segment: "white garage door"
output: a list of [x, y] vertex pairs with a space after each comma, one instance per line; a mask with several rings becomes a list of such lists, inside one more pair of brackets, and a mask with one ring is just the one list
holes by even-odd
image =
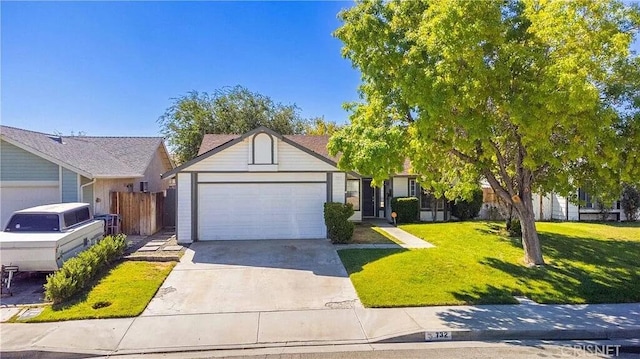
[[239, 240], [262, 239], [314, 239], [327, 237], [323, 216], [323, 205], [326, 200], [326, 183], [247, 183], [245, 184], [200, 184], [198, 188], [198, 240]]
[[59, 188], [56, 184], [55, 186], [46, 186], [8, 187], [0, 186], [0, 202], [1, 219], [2, 230], [5, 227], [11, 215], [14, 211], [45, 204], [60, 203], [60, 195]]

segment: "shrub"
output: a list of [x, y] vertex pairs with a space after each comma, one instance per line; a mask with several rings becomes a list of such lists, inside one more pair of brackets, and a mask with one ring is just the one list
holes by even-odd
[[329, 202], [324, 204], [324, 217], [327, 230], [327, 234], [332, 243], [346, 243], [352, 238], [355, 227], [353, 223], [348, 220], [354, 213], [353, 206], [349, 203], [345, 204], [336, 202]]
[[625, 185], [623, 189], [622, 197], [620, 203], [623, 210], [628, 221], [634, 221], [638, 219], [638, 213], [640, 209], [640, 190], [637, 188], [629, 185]]
[[396, 220], [397, 223], [409, 223], [418, 222], [420, 217], [419, 200], [415, 197], [394, 197], [391, 201], [391, 205], [392, 211], [396, 212], [397, 215]]
[[452, 205], [451, 214], [461, 220], [467, 220], [472, 219], [478, 216], [483, 203], [483, 190], [479, 188], [473, 191], [471, 200], [460, 198], [456, 199]]
[[507, 224], [506, 228], [510, 237], [521, 237], [522, 235], [521, 224], [519, 219], [515, 218], [510, 221], [507, 222]]
[[47, 276], [47, 281], [44, 286], [45, 290], [45, 297], [50, 300], [55, 304], [61, 303], [82, 291], [99, 273], [105, 267], [122, 256], [126, 248], [126, 236], [119, 233], [119, 235], [106, 237], [96, 244], [72, 258], [68, 259], [58, 271]]

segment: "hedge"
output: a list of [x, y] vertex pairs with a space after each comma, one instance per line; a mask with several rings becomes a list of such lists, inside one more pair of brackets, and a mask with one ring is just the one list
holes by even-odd
[[394, 197], [391, 201], [391, 205], [392, 211], [396, 212], [397, 215], [396, 220], [397, 223], [409, 223], [418, 222], [420, 217], [419, 200], [415, 197]]
[[459, 219], [463, 221], [467, 220], [472, 219], [478, 216], [482, 206], [483, 202], [483, 193], [482, 189], [478, 188], [473, 191], [471, 200], [467, 200], [462, 198], [457, 198], [454, 202], [451, 209], [451, 214]]
[[352, 238], [355, 226], [352, 222], [348, 220], [354, 213], [353, 206], [349, 203], [345, 204], [336, 202], [329, 202], [324, 204], [324, 218], [327, 229], [327, 234], [332, 243], [346, 243]]
[[79, 293], [98, 275], [100, 271], [122, 256], [126, 248], [126, 236], [122, 234], [112, 236], [108, 236], [104, 238], [99, 242], [76, 256], [67, 260], [59, 270], [47, 276], [47, 281], [44, 286], [45, 290], [45, 297], [55, 304], [61, 303]]

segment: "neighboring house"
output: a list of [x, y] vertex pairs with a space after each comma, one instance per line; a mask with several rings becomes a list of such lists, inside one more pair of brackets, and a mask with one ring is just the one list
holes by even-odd
[[[603, 211], [588, 193], [579, 189], [577, 195], [580, 205], [571, 202], [567, 198], [554, 193], [545, 195], [533, 194], [533, 203], [535, 218], [537, 220], [590, 221], [596, 221], [605, 219], [617, 221], [626, 220], [626, 216], [621, 208], [620, 201], [615, 202], [612, 208]], [[486, 183], [483, 189], [484, 193], [483, 206], [479, 217], [486, 219], [496, 219], [498, 203], [497, 198], [492, 189]]]
[[13, 211], [38, 205], [65, 202], [83, 202], [93, 204], [94, 214], [109, 214], [110, 200], [110, 191], [122, 192], [138, 191], [159, 192], [165, 190], [169, 185], [169, 180], [161, 179], [160, 175], [174, 167], [161, 137], [114, 137], [60, 136], [4, 126], [0, 126], [0, 191], [1, 219], [3, 227]]
[[[371, 187], [371, 179], [353, 172], [345, 173], [337, 168], [337, 158], [329, 155], [327, 150], [328, 136], [281, 135], [263, 126], [242, 135], [205, 135], [197, 157], [164, 174], [163, 178], [175, 178], [177, 187], [177, 235], [179, 243], [187, 243], [197, 240], [213, 240], [326, 238], [326, 231], [323, 215], [323, 203], [330, 202], [353, 203], [355, 212], [351, 220], [360, 221], [364, 218], [390, 218], [390, 197], [415, 195], [422, 199], [422, 220], [431, 220], [431, 205], [437, 205], [430, 195], [422, 193], [413, 176], [406, 171], [391, 178], [380, 188]], [[438, 219], [446, 218], [448, 214], [439, 206]]]

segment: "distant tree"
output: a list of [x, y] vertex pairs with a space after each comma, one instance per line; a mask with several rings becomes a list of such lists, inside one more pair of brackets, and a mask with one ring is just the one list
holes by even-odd
[[275, 102], [269, 97], [249, 90], [241, 86], [235, 86], [218, 89], [211, 93], [193, 91], [184, 96], [173, 99], [173, 103], [158, 120], [161, 127], [161, 132], [166, 138], [175, 155], [177, 162], [182, 163], [191, 159], [196, 156], [204, 134], [242, 134], [260, 126], [265, 126], [281, 134], [297, 134], [304, 133], [306, 126], [306, 121], [300, 116], [298, 107], [293, 104], [285, 105]]
[[621, 206], [623, 210], [628, 221], [634, 221], [638, 219], [638, 213], [640, 210], [640, 191], [637, 187], [629, 185], [624, 185], [623, 189], [621, 201]]
[[332, 154], [341, 154], [339, 167], [372, 176], [375, 184], [402, 170], [406, 159], [410, 160], [414, 173], [420, 174], [422, 184], [428, 187], [443, 183], [451, 188], [444, 193], [450, 200], [476, 186], [480, 178], [485, 178], [504, 203], [512, 207], [521, 224], [525, 264], [544, 265], [542, 251], [535, 225], [532, 194], [553, 192], [568, 196], [580, 187], [608, 199], [620, 195], [620, 182], [638, 182], [640, 137], [640, 58], [630, 49], [640, 25], [639, 6], [614, 0], [536, 1], [521, 0], [479, 1], [441, 1], [363, 0], [338, 15], [344, 24], [334, 33], [344, 44], [342, 52], [361, 73], [360, 102], [350, 104], [350, 123], [330, 139], [329, 149]]
[[306, 125], [305, 134], [312, 135], [332, 135], [342, 127], [331, 121], [325, 121], [323, 117], [319, 117], [308, 121], [310, 122]]

